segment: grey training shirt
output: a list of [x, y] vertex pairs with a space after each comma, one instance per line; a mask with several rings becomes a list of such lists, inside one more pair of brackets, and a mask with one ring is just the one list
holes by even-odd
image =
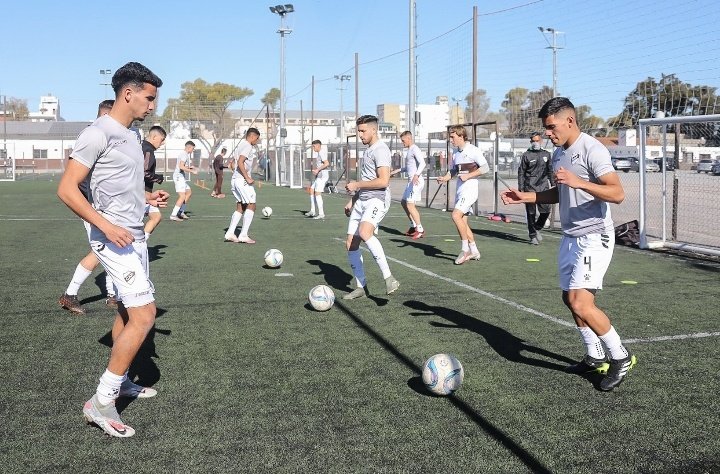
[[[362, 160], [361, 181], [370, 181], [378, 177], [377, 170], [378, 167], [391, 167], [391, 154], [387, 145], [383, 142], [379, 140], [374, 144], [367, 148], [364, 152]], [[386, 201], [387, 188], [380, 189], [362, 189], [358, 191], [358, 199], [363, 201], [375, 198]]]

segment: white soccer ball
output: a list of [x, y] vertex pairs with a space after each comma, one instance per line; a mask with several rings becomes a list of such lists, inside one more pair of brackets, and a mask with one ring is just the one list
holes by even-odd
[[283, 261], [283, 255], [281, 251], [277, 249], [269, 249], [264, 256], [264, 260], [267, 266], [272, 268], [276, 268], [280, 267]]
[[262, 208], [261, 212], [264, 217], [268, 217], [269, 218], [272, 214], [272, 208], [268, 206], [267, 206], [263, 208]]
[[310, 305], [317, 311], [327, 311], [333, 306], [335, 299], [334, 291], [329, 287], [325, 285], [318, 285], [311, 289], [308, 297]]
[[422, 379], [428, 390], [437, 395], [448, 395], [459, 389], [464, 379], [464, 370], [459, 360], [453, 356], [448, 354], [441, 353], [432, 356], [423, 364]]

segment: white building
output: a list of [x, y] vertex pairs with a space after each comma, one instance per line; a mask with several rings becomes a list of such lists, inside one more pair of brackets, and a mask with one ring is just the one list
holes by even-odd
[[60, 111], [59, 98], [49, 94], [45, 96], [41, 96], [39, 106], [37, 112], [30, 112], [28, 117], [30, 121], [35, 122], [63, 121], [60, 115]]

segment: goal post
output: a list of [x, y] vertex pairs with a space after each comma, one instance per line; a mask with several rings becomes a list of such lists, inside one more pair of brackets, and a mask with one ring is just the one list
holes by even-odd
[[16, 181], [16, 166], [14, 158], [7, 158], [6, 150], [0, 150], [0, 181]]

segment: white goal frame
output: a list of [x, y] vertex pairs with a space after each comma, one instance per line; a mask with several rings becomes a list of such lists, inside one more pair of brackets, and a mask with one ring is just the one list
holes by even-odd
[[0, 182], [12, 182], [16, 181], [16, 175], [17, 177], [16, 168], [16, 160], [13, 158], [6, 158], [4, 159], [0, 158]]

